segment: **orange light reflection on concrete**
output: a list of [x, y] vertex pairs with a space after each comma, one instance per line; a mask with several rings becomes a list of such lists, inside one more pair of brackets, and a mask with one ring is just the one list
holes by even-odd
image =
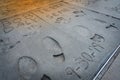
[[56, 0], [0, 0], [0, 19], [2, 19], [18, 14], [22, 14], [20, 13], [26, 12], [39, 7], [43, 7], [48, 4], [48, 3], [54, 1], [58, 1]]

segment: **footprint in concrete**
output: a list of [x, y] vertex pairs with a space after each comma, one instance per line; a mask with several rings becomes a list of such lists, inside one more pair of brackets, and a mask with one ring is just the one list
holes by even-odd
[[62, 52], [62, 47], [60, 45], [58, 41], [51, 37], [47, 37], [45, 38], [44, 38], [43, 42], [44, 44], [47, 49], [48, 51], [49, 49], [49, 52], [53, 54], [54, 55], [52, 55], [54, 59], [55, 59], [59, 62], [64, 62], [65, 61], [65, 57], [63, 51]]
[[45, 74], [44, 74], [41, 79], [42, 80], [51, 80], [51, 78]]
[[36, 73], [37, 69], [37, 63], [33, 58], [26, 56], [22, 56], [24, 57], [20, 57], [18, 60], [18, 70], [20, 75], [23, 79], [27, 80], [31, 79], [32, 76]]
[[84, 37], [88, 37], [92, 36], [92, 32], [86, 27], [81, 25], [77, 25], [73, 27], [74, 32], [78, 32], [76, 33]]
[[64, 62], [65, 60], [65, 58], [64, 53], [59, 53], [61, 54], [54, 55], [52, 56], [60, 62]]

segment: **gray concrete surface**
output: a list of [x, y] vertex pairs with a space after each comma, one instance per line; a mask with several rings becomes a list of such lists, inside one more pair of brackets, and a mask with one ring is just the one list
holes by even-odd
[[115, 60], [111, 66], [105, 74], [102, 79], [103, 80], [120, 80], [120, 53], [117, 58]]
[[[54, 0], [56, 2], [52, 2], [52, 0], [46, 0], [41, 3], [40, 0], [36, 2], [36, 0], [20, 0], [21, 2], [20, 4], [18, 0], [13, 0], [13, 3], [9, 0], [2, 0], [3, 5], [0, 5], [0, 80], [92, 80], [98, 72], [99, 70], [103, 68], [103, 64], [107, 62], [107, 61], [113, 54], [113, 53], [117, 54], [116, 49], [120, 43], [120, 8], [120, 0], [69, 0], [71, 1], [66, 0], [62, 1]], [[113, 69], [117, 70], [116, 66], [112, 66], [106, 74], [108, 80], [112, 70], [114, 75]], [[117, 65], [118, 61], [113, 64]], [[114, 80], [119, 79], [119, 78], [114, 78]], [[106, 79], [104, 75], [103, 79]]]

